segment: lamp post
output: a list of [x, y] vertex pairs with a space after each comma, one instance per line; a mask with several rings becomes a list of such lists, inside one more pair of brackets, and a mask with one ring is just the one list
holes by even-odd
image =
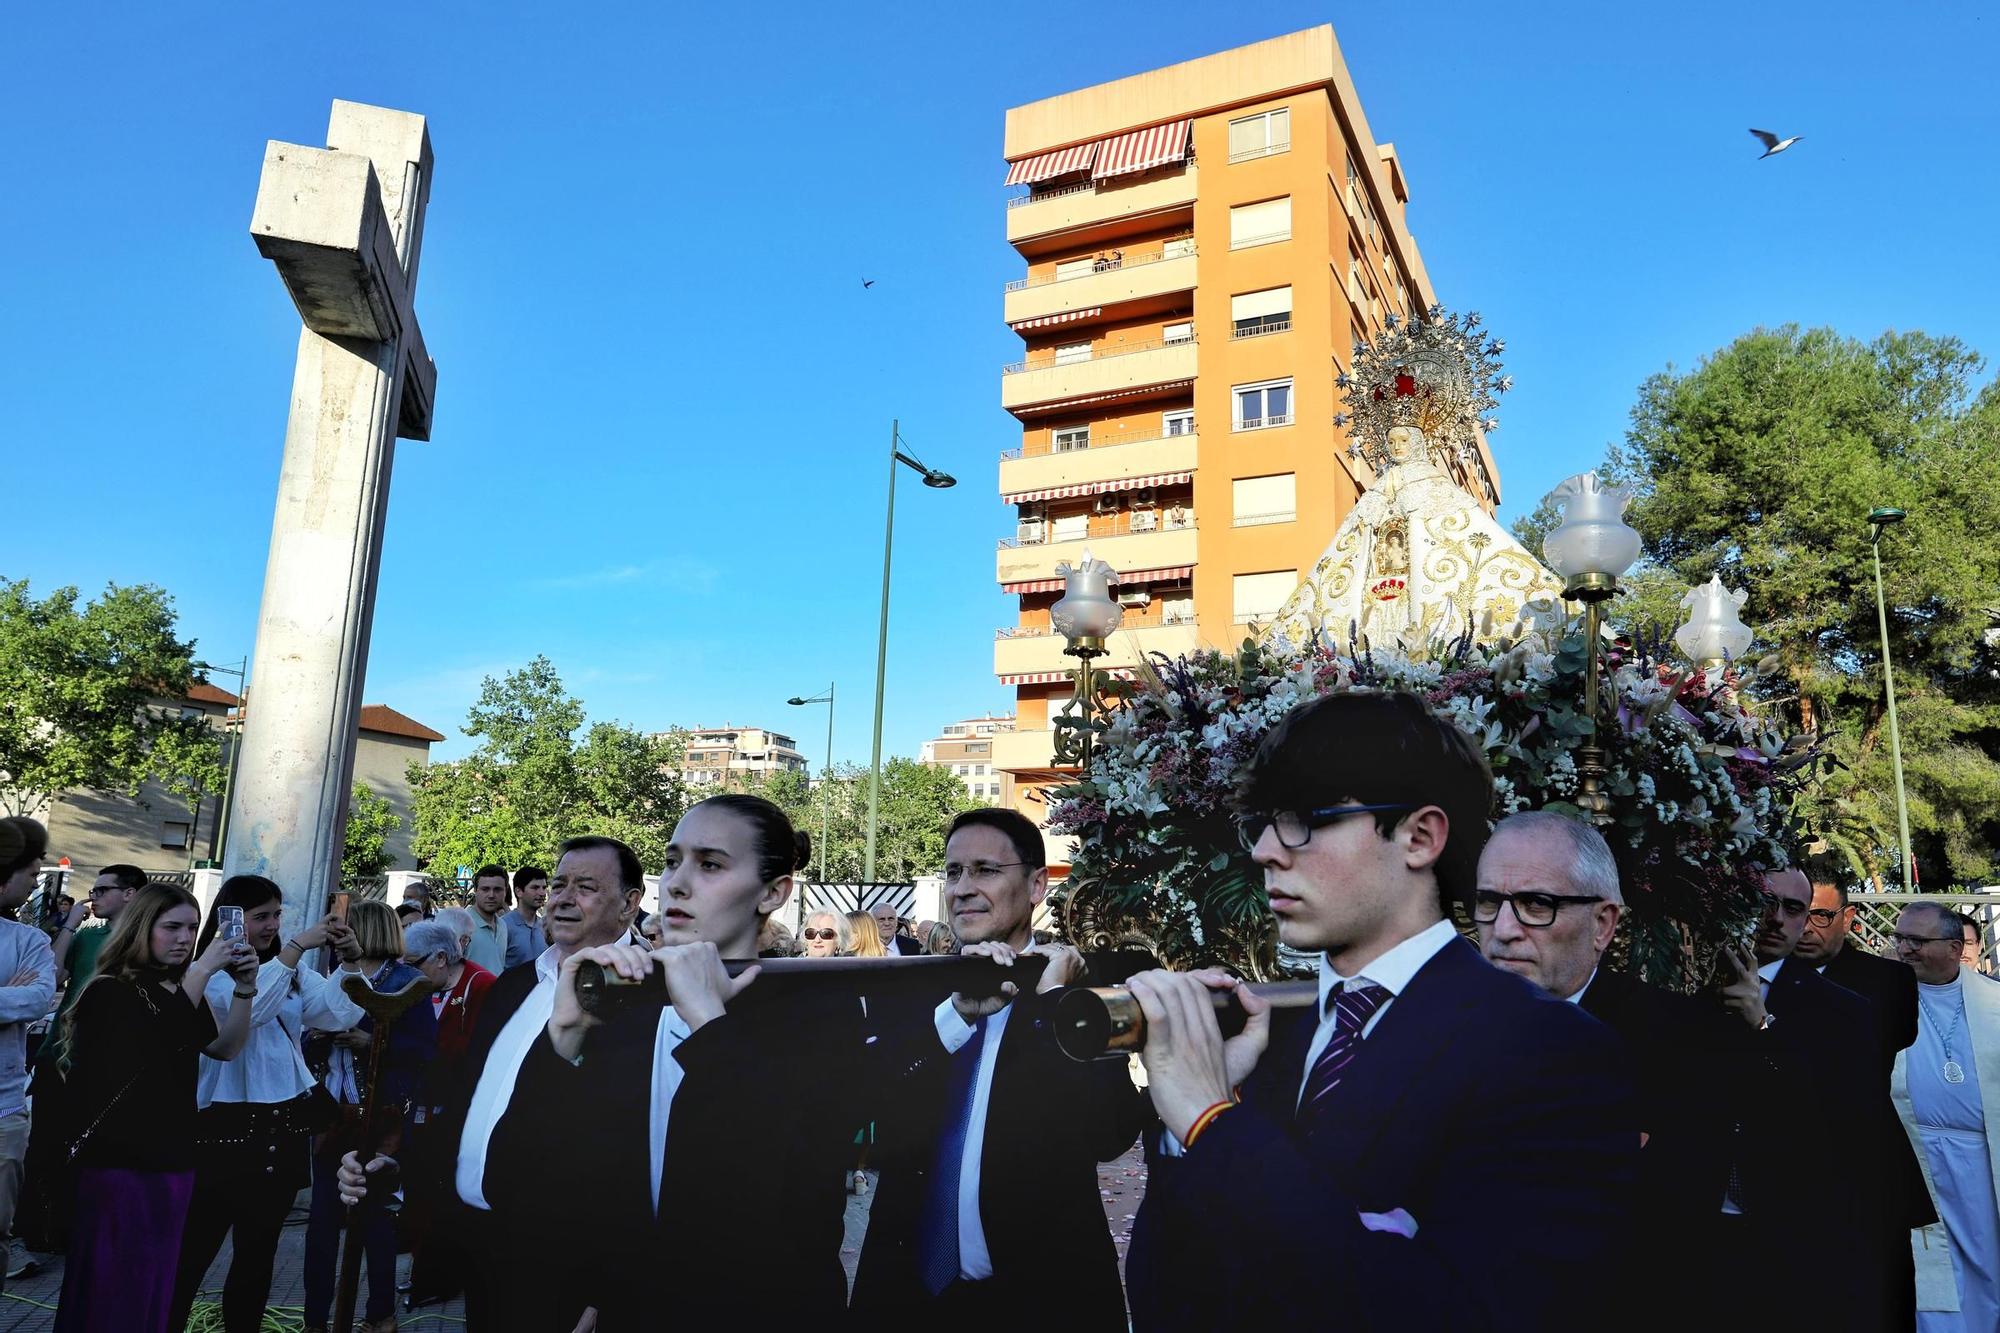
[[[791, 706], [804, 706], [824, 703], [828, 707], [826, 760], [822, 783], [831, 784], [831, 773], [835, 695], [835, 684], [830, 682], [826, 695], [810, 697], [793, 696], [786, 701]], [[826, 861], [830, 845], [829, 830], [830, 788], [821, 794], [822, 814], [822, 837], [819, 847], [817, 878], [820, 884], [827, 882]], [[798, 910], [802, 926], [804, 911], [803, 894], [799, 894]]]
[[1879, 507], [1871, 510], [1868, 516], [1878, 607], [1878, 623], [1882, 644], [1882, 658], [1898, 821], [1899, 847], [1899, 867], [1904, 891], [1914, 891], [1917, 880], [1915, 861], [1910, 839], [1899, 730], [1888, 631], [1880, 546], [1884, 528], [1904, 520], [1906, 512], [1898, 508]]
[[[225, 850], [233, 786], [241, 746], [243, 721], [240, 717], [234, 731], [229, 730], [225, 715], [225, 730], [232, 738], [229, 762], [225, 772], [225, 781], [216, 827], [212, 835], [210, 861], [219, 865]], [[247, 711], [247, 655], [234, 669], [196, 661], [190, 665], [196, 669], [237, 676], [242, 692], [239, 701], [239, 713]]]
[[1105, 640], [1122, 625], [1123, 608], [1110, 593], [1118, 573], [1105, 562], [1092, 558], [1086, 548], [1076, 568], [1061, 563], [1055, 572], [1065, 578], [1065, 595], [1051, 609], [1052, 624], [1067, 641], [1065, 653], [1079, 660], [1073, 697], [1054, 721], [1054, 751], [1057, 761], [1088, 769], [1094, 737], [1099, 725], [1100, 710], [1092, 661], [1105, 653]]
[[1600, 785], [1608, 771], [1605, 751], [1599, 743], [1599, 664], [1602, 605], [1619, 592], [1618, 580], [1641, 554], [1641, 536], [1623, 522], [1622, 514], [1632, 495], [1627, 488], [1604, 485], [1593, 471], [1567, 479], [1551, 492], [1547, 499], [1561, 508], [1564, 521], [1544, 539], [1543, 552], [1554, 571], [1565, 579], [1564, 599], [1584, 603], [1586, 652], [1585, 713], [1591, 725], [1590, 743], [1577, 749], [1577, 765], [1581, 783], [1576, 804], [1594, 824], [1610, 824], [1610, 799]]
[[1753, 631], [1740, 620], [1739, 612], [1747, 597], [1745, 590], [1730, 590], [1724, 587], [1717, 574], [1706, 584], [1689, 590], [1680, 600], [1680, 607], [1690, 610], [1689, 620], [1675, 632], [1675, 643], [1705, 671], [1715, 671], [1742, 657], [1753, 639]]
[[956, 485], [955, 478], [944, 472], [929, 467], [904, 452], [899, 432], [899, 421], [892, 421], [892, 444], [889, 460], [888, 493], [878, 639], [878, 656], [875, 687], [868, 821], [866, 837], [863, 880], [872, 883], [875, 878], [881, 767], [881, 746], [888, 626], [896, 478], [898, 465], [908, 466], [920, 474], [925, 485], [935, 489], [946, 489]]

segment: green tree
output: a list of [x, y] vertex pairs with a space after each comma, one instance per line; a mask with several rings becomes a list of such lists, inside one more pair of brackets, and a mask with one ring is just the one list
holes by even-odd
[[23, 814], [60, 791], [79, 787], [134, 792], [146, 776], [150, 744], [165, 722], [148, 701], [158, 697], [181, 697], [193, 682], [193, 643], [178, 640], [172, 599], [158, 587], [109, 585], [101, 596], [79, 606], [78, 589], [64, 586], [37, 600], [25, 580], [0, 579], [0, 810]]
[[[883, 763], [876, 873], [881, 880], [906, 880], [937, 871], [943, 865], [944, 831], [956, 813], [979, 803], [968, 797], [963, 782], [948, 770], [902, 757], [892, 757]], [[830, 882], [859, 881], [865, 867], [869, 774], [865, 766], [839, 765], [830, 779], [809, 787], [803, 774], [776, 775], [755, 789], [785, 810], [796, 826], [810, 836], [817, 850], [824, 816], [831, 846], [824, 851], [825, 878]], [[814, 850], [813, 869], [822, 864], [821, 852]]]
[[402, 822], [388, 802], [359, 781], [353, 783], [344, 834], [341, 883], [350, 884], [359, 879], [381, 875], [391, 867], [394, 859], [387, 851], [386, 842], [388, 835], [401, 827]]
[[[1888, 531], [1882, 551], [1913, 842], [1926, 884], [1990, 880], [2000, 866], [2000, 654], [1991, 640], [2000, 588], [2000, 387], [1974, 388], [1984, 362], [1955, 339], [1894, 332], [1868, 343], [1792, 326], [1748, 333], [1686, 373], [1662, 372], [1642, 385], [1625, 440], [1610, 449], [1605, 470], [1638, 492], [1628, 518], [1645, 539], [1646, 563], [1637, 573], [1637, 594], [1614, 615], [1650, 636], [1679, 622], [1678, 591], [1715, 575], [1750, 594], [1743, 615], [1758, 636], [1752, 654], [1777, 656], [1784, 681], [1764, 701], [1820, 735], [1843, 769], [1824, 779], [1802, 812], [1860, 878], [1896, 882], [1894, 797], [1867, 513], [1876, 505], [1903, 508], [1909, 521]], [[1516, 527], [1530, 538], [1550, 517], [1537, 512]]]
[[684, 745], [681, 735], [649, 736], [614, 721], [587, 724], [583, 703], [567, 692], [549, 659], [541, 657], [501, 678], [485, 678], [464, 730], [483, 744], [465, 760], [412, 767], [412, 851], [441, 874], [490, 861], [511, 866], [548, 861], [561, 840], [586, 833], [616, 837], [632, 845], [650, 870], [661, 865], [672, 828], [687, 803], [678, 768]]
[[157, 782], [188, 814], [189, 830], [198, 829], [200, 808], [210, 795], [222, 792], [226, 777], [221, 736], [207, 717], [193, 718], [163, 715], [158, 709], [150, 732], [140, 778]]

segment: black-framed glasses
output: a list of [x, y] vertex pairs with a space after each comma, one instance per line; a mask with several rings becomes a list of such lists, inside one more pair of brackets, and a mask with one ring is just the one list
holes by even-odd
[[1553, 924], [1563, 906], [1603, 902], [1602, 895], [1570, 895], [1533, 891], [1524, 891], [1510, 894], [1479, 889], [1475, 894], [1472, 915], [1477, 924], [1490, 924], [1497, 921], [1502, 905], [1510, 905], [1518, 921], [1525, 927], [1543, 928]]
[[1830, 926], [1848, 908], [1820, 908], [1808, 909], [1806, 915], [1813, 924], [1822, 927]]
[[1246, 851], [1253, 852], [1267, 827], [1275, 829], [1281, 845], [1288, 850], [1297, 850], [1307, 845], [1313, 830], [1352, 814], [1414, 810], [1418, 807], [1410, 803], [1338, 805], [1311, 809], [1252, 813], [1239, 816], [1234, 821], [1240, 841]]
[[1768, 892], [1761, 894], [1763, 907], [1767, 912], [1776, 911], [1786, 917], [1795, 919], [1808, 913], [1808, 903], [1797, 899], [1783, 898]]
[[808, 941], [817, 940], [837, 940], [838, 932], [834, 929], [806, 928], [801, 933], [802, 938]]
[[991, 883], [1004, 869], [1024, 866], [1023, 862], [1000, 863], [975, 862], [968, 865], [949, 863], [943, 869], [942, 878], [947, 883], [956, 883], [968, 877], [976, 883]]
[[1947, 937], [1935, 937], [1911, 935], [1899, 932], [1893, 932], [1891, 938], [1897, 948], [1918, 949], [1929, 943], [1942, 943], [1961, 946], [1964, 942], [1962, 933]]

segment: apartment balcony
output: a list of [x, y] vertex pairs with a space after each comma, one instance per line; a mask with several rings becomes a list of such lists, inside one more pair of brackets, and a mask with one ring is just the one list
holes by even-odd
[[1014, 495], [1072, 485], [1116, 481], [1196, 470], [1198, 451], [1197, 435], [1191, 432], [1168, 436], [1130, 440], [1112, 439], [1081, 449], [1049, 453], [1047, 440], [1037, 441], [1040, 451], [1023, 456], [1024, 450], [1010, 450], [1001, 455], [999, 482], [1002, 495]]
[[1190, 338], [1173, 342], [1150, 342], [1117, 345], [1103, 352], [1058, 363], [1049, 356], [1003, 367], [1002, 408], [1014, 412], [1042, 405], [1118, 394], [1189, 380], [1197, 374], [1197, 343]]
[[1006, 240], [1014, 245], [1065, 231], [1128, 221], [1176, 209], [1192, 208], [1197, 192], [1197, 167], [1191, 162], [1180, 171], [1163, 174], [1129, 184], [1088, 182], [1053, 192], [1010, 200], [1007, 208]]
[[[1045, 628], [1000, 629], [995, 641], [994, 666], [995, 674], [1003, 677], [1075, 670], [1077, 659], [1065, 655], [1066, 639]], [[1106, 655], [1093, 660], [1098, 670], [1130, 667], [1157, 651], [1176, 657], [1193, 652], [1197, 645], [1196, 631], [1192, 623], [1147, 625], [1118, 630], [1106, 642]]]
[[997, 579], [1002, 584], [1053, 578], [1057, 564], [1066, 562], [1075, 568], [1087, 547], [1092, 556], [1120, 570], [1162, 569], [1197, 564], [1196, 526], [1188, 525], [1040, 543], [1023, 543], [1016, 539], [1004, 539], [998, 544]]
[[1117, 251], [1092, 270], [1059, 278], [1050, 273], [1009, 283], [1003, 302], [1004, 318], [1011, 325], [1027, 320], [1105, 309], [1117, 305], [1169, 297], [1194, 290], [1197, 280], [1196, 257], [1191, 240], [1141, 251]]

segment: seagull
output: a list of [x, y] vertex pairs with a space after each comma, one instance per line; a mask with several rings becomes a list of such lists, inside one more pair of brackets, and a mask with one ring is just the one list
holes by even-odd
[[1752, 129], [1749, 132], [1764, 144], [1766, 150], [1758, 160], [1769, 157], [1782, 152], [1802, 139], [1803, 135], [1796, 135], [1782, 140], [1775, 134], [1766, 130]]
[[871, 288], [874, 284], [874, 280], [864, 280], [862, 284], [864, 289]]

